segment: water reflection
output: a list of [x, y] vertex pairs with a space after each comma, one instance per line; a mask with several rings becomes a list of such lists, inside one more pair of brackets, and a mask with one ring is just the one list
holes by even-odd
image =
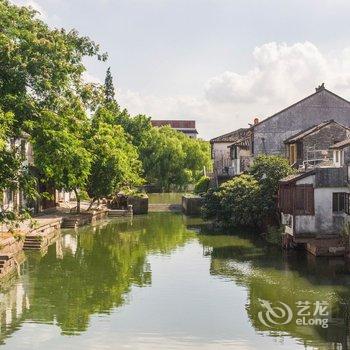
[[[349, 349], [350, 339], [349, 308], [350, 302], [350, 271], [348, 262], [337, 258], [317, 258], [304, 252], [284, 252], [275, 247], [267, 246], [265, 242], [251, 236], [242, 234], [237, 236], [203, 235], [199, 236], [205, 253], [210, 252], [211, 258], [210, 274], [233, 280], [238, 285], [244, 286], [247, 290], [247, 297], [246, 310], [252, 325], [256, 331], [283, 339], [286, 335], [294, 337], [301, 344], [318, 347], [322, 346], [343, 349]], [[266, 310], [262, 305], [262, 301], [268, 301], [270, 305], [279, 306], [283, 303], [289, 306], [292, 316], [287, 324], [277, 324], [265, 324], [264, 317]], [[318, 317], [315, 308], [321, 302], [327, 304], [328, 317], [324, 317], [328, 323], [328, 328], [322, 328], [321, 323], [313, 326], [313, 319]], [[307, 307], [304, 312], [300, 314], [302, 304]], [[303, 323], [298, 323], [297, 318], [303, 319]], [[257, 317], [261, 311], [262, 317]], [[307, 315], [302, 318], [298, 315]]]
[[[43, 255], [39, 253], [27, 254], [27, 260], [22, 264], [20, 275], [15, 274], [6, 282], [2, 282], [0, 293], [0, 341], [10, 348], [23, 349], [22, 337], [29, 343], [42, 334], [49, 340], [38, 342], [41, 348], [68, 346], [72, 348], [96, 348], [97, 344], [109, 349], [120, 346], [161, 349], [172, 347], [182, 349], [206, 348], [215, 349], [227, 347], [267, 349], [285, 347], [291, 349], [307, 347], [349, 349], [349, 326], [350, 268], [343, 259], [322, 259], [300, 252], [285, 253], [250, 234], [222, 235], [209, 235], [200, 219], [188, 218], [175, 214], [154, 214], [130, 220], [105, 221], [94, 227], [63, 231], [61, 236]], [[297, 301], [309, 301], [312, 307], [318, 301], [328, 301], [333, 315], [328, 328], [312, 325], [302, 326], [296, 324]], [[261, 299], [277, 305], [281, 302], [291, 306], [293, 317], [287, 324], [265, 325], [258, 316], [262, 309]], [[97, 314], [104, 322], [96, 322]]]

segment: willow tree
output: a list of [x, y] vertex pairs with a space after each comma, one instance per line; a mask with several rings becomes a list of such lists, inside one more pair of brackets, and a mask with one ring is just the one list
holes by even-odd
[[167, 126], [160, 128], [151, 128], [148, 132], [144, 134], [139, 147], [140, 153], [140, 157], [143, 163], [144, 175], [149, 182], [154, 184], [164, 191], [168, 191], [172, 189], [180, 190], [184, 188], [188, 185], [197, 181], [203, 174], [203, 168], [210, 166], [210, 154], [208, 144], [200, 140], [191, 139], [179, 132], [174, 130]]

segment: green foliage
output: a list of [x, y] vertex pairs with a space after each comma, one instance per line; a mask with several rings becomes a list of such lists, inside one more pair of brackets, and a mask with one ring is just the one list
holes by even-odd
[[195, 186], [194, 191], [194, 192], [198, 194], [207, 192], [209, 188], [210, 182], [210, 178], [206, 176], [202, 176], [198, 181]]
[[104, 87], [105, 99], [107, 103], [116, 102], [115, 97], [115, 91], [113, 82], [113, 78], [112, 76], [110, 66], [107, 70], [106, 75]]
[[81, 37], [74, 29], [68, 32], [63, 29], [52, 29], [36, 17], [36, 12], [28, 8], [11, 5], [9, 1], [1, 0], [0, 8], [0, 104], [5, 112], [13, 112], [15, 116], [15, 123], [19, 132], [26, 120], [35, 120], [44, 108], [57, 112], [76, 103], [90, 103], [81, 97], [91, 95], [85, 90], [91, 90], [93, 86], [83, 83], [82, 74], [85, 70], [83, 63], [83, 57], [97, 55], [99, 59], [105, 59], [107, 55], [99, 53], [99, 47], [87, 37]]
[[26, 220], [30, 220], [31, 219], [31, 215], [30, 214], [27, 210], [23, 210], [18, 212], [17, 211], [5, 210], [1, 210], [0, 213], [0, 223], [4, 226], [6, 226], [8, 231], [14, 233], [20, 226], [20, 224]]
[[277, 213], [277, 197], [279, 181], [283, 178], [295, 172], [294, 170], [289, 164], [288, 160], [279, 156], [264, 155], [260, 155], [255, 158], [249, 172], [259, 182], [261, 189], [261, 203], [263, 212], [262, 215], [266, 217], [276, 217]]
[[268, 226], [267, 231], [266, 238], [267, 242], [268, 242], [275, 245], [280, 245], [282, 240], [283, 228], [284, 227], [274, 226]]
[[217, 190], [210, 189], [204, 196], [203, 216], [207, 218], [214, 218], [225, 225], [238, 226], [253, 226], [260, 227], [264, 226], [269, 222], [277, 222], [277, 214], [276, 199], [278, 188], [278, 184], [280, 179], [292, 173], [293, 169], [289, 165], [286, 159], [276, 156], [271, 156], [264, 155], [256, 157], [250, 170], [250, 174], [238, 176], [220, 186]]
[[84, 140], [80, 132], [84, 127], [77, 128], [74, 133], [69, 125], [64, 120], [54, 113], [44, 112], [41, 121], [33, 130], [32, 137], [33, 146], [35, 157], [35, 164], [40, 170], [47, 180], [55, 184], [56, 188], [75, 192], [77, 197], [78, 205], [77, 211], [81, 210], [79, 205], [80, 199], [78, 192], [79, 188], [83, 189], [87, 183], [90, 172], [92, 159], [90, 154], [85, 147]]
[[219, 215], [219, 212], [221, 204], [220, 201], [221, 201], [220, 188], [218, 189], [213, 188], [209, 188], [207, 192], [203, 195], [202, 216], [206, 219], [218, 219]]
[[141, 163], [138, 158], [137, 149], [128, 141], [123, 128], [119, 125], [111, 125], [102, 120], [111, 120], [110, 116], [111, 112], [105, 109], [101, 108], [93, 118], [91, 130], [87, 142], [92, 158], [92, 162], [91, 171], [88, 179], [87, 190], [90, 197], [96, 199], [113, 195], [116, 191], [125, 186], [134, 186], [139, 185], [143, 182], [140, 175], [141, 171]]
[[260, 213], [260, 189], [258, 181], [250, 175], [242, 175], [231, 180], [223, 184], [220, 188], [220, 206], [219, 219], [232, 226], [258, 226], [261, 220]]
[[165, 191], [172, 189], [183, 189], [189, 184], [197, 181], [203, 172], [203, 166], [210, 167], [210, 155], [208, 146], [206, 142], [189, 138], [185, 135], [166, 126], [161, 128], [151, 128], [145, 136], [139, 148], [144, 170], [145, 176], [148, 181], [158, 186]]

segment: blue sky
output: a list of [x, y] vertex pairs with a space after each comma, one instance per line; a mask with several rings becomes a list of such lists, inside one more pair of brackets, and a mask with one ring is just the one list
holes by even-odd
[[106, 68], [111, 65], [120, 104], [134, 114], [141, 113], [147, 114], [156, 119], [196, 119], [200, 135], [207, 139], [246, 125], [256, 116], [264, 118], [314, 91], [315, 86], [325, 81], [327, 87], [350, 99], [350, 29], [348, 18], [350, 11], [350, 1], [344, 0], [157, 0], [13, 0], [16, 4], [32, 6], [41, 12], [41, 17], [53, 27], [75, 28], [83, 35], [87, 35], [100, 44], [103, 51], [109, 52], [109, 61], [105, 64], [92, 60], [87, 61], [88, 70], [86, 80], [103, 81]]

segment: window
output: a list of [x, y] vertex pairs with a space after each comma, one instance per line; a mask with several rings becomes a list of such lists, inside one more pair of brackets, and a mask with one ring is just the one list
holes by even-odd
[[339, 192], [335, 192], [337, 193], [333, 193], [333, 212], [336, 213], [340, 213], [345, 212], [346, 214], [350, 215], [350, 195], [349, 193]]
[[231, 160], [238, 159], [238, 153], [237, 146], [231, 146], [230, 149], [230, 154]]
[[279, 191], [279, 208], [284, 214], [307, 215], [314, 215], [314, 190], [313, 185], [296, 185], [298, 186], [290, 185], [281, 185]]
[[294, 208], [295, 214], [300, 215], [314, 215], [314, 189], [312, 185], [299, 185], [295, 187], [295, 195]]

